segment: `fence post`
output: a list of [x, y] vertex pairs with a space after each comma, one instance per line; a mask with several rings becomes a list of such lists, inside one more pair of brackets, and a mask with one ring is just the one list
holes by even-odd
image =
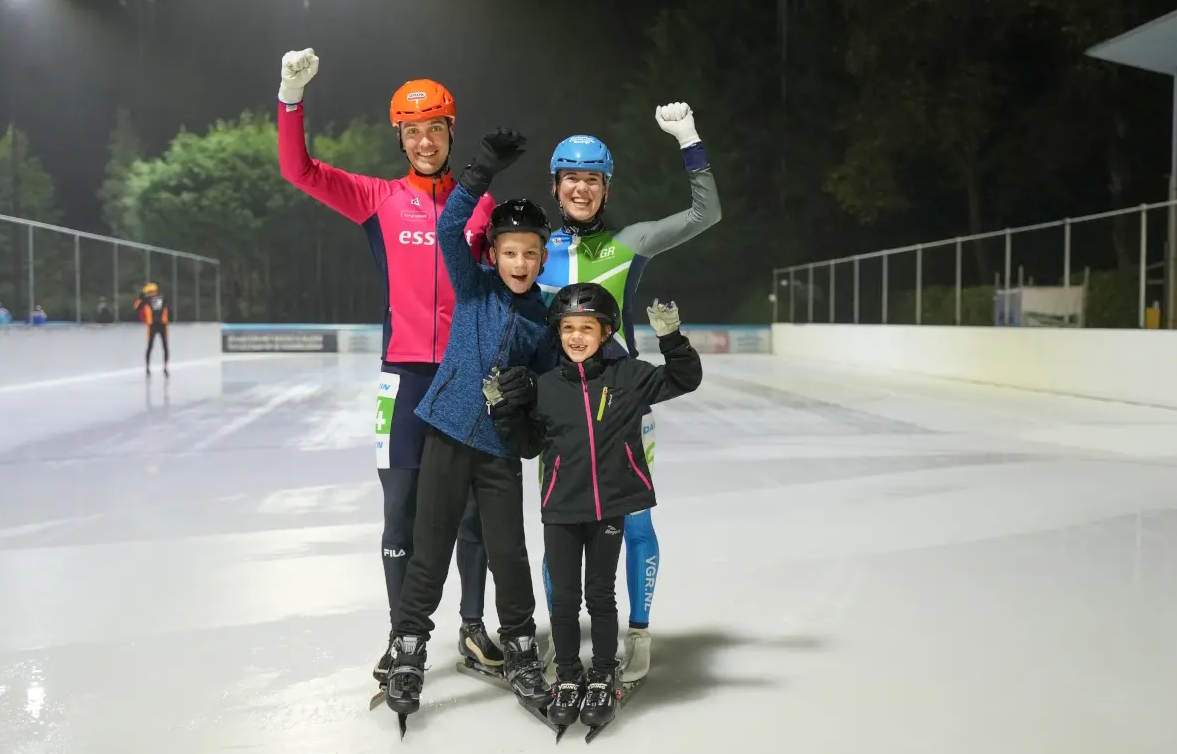
[[882, 255], [882, 288], [881, 323], [885, 325], [888, 321], [888, 273], [889, 255]]
[[813, 323], [814, 311], [814, 298], [813, 294], [814, 290], [813, 279], [814, 264], [810, 264], [808, 267], [808, 286], [807, 297], [808, 323]]
[[962, 241], [958, 238], [955, 245], [955, 324], [959, 327], [962, 323]]
[[1068, 290], [1070, 286], [1071, 268], [1072, 227], [1071, 220], [1069, 217], [1064, 220], [1064, 276], [1063, 285], [1065, 290]]
[[859, 265], [859, 258], [855, 257], [853, 261], [853, 320], [854, 324], [859, 324], [860, 272]]
[[173, 255], [172, 274], [171, 301], [171, 314], [174, 319], [177, 315], [179, 298], [178, 291], [178, 257]]
[[[778, 295], [779, 287], [777, 270], [774, 268], [772, 271], [772, 277], [770, 299], [772, 306], [772, 323], [777, 323], [779, 319]], [[218, 279], [219, 277], [219, 269], [218, 271]]]
[[120, 322], [119, 276], [119, 244], [116, 242], [113, 247], [113, 289], [112, 302], [114, 310], [114, 322]]
[[921, 245], [916, 247], [916, 280], [915, 303], [916, 310], [915, 315], [915, 324], [918, 325], [922, 324], [922, 255], [923, 247]]
[[1005, 248], [1004, 271], [1005, 276], [1004, 283], [1003, 320], [1004, 326], [1010, 326], [1011, 292], [1010, 284], [1011, 280], [1012, 250], [1012, 234], [1011, 230], [1007, 228], [1005, 232]]
[[214, 302], [215, 306], [215, 321], [219, 322], [223, 322], [221, 306], [221, 266], [219, 263], [214, 266], [215, 272], [215, 289], [214, 294], [215, 298]]
[[29, 311], [28, 323], [32, 322], [33, 314], [35, 307], [35, 275], [34, 266], [35, 262], [34, 239], [34, 226], [28, 225], [28, 234], [27, 257], [29, 267], [28, 271]]
[[80, 236], [74, 234], [74, 241], [75, 282], [75, 297], [76, 323], [80, 325], [82, 323], [81, 302]]
[[794, 304], [795, 278], [795, 269], [792, 267], [789, 268], [789, 324], [795, 324], [795, 308]]
[[832, 260], [829, 264], [829, 285], [830, 291], [828, 307], [829, 309], [829, 316], [828, 320], [831, 324], [835, 322], [836, 318], [835, 311], [835, 305], [836, 283], [835, 276], [836, 262]]
[[200, 321], [200, 297], [199, 292], [200, 288], [199, 284], [200, 278], [200, 261], [195, 262], [194, 271], [195, 311], [194, 321]]
[[1140, 248], [1139, 253], [1140, 271], [1138, 301], [1139, 306], [1138, 327], [1143, 330], [1146, 326], [1146, 294], [1147, 272], [1147, 204], [1142, 203], [1140, 221]]
[[144, 251], [145, 261], [145, 282], [152, 282], [151, 265], [151, 252], [146, 250]]

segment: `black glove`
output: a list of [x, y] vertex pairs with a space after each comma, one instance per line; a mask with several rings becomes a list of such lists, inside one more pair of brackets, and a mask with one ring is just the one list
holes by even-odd
[[500, 373], [498, 377], [499, 388], [504, 402], [509, 406], [524, 408], [534, 403], [536, 395], [536, 384], [535, 377], [526, 367], [512, 367]]
[[474, 197], [486, 193], [494, 176], [518, 160], [525, 151], [526, 137], [513, 129], [498, 128], [484, 135], [473, 161], [465, 169], [458, 180]]

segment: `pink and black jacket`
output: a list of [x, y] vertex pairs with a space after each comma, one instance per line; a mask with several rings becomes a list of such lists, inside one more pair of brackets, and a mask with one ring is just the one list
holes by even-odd
[[[448, 343], [455, 299], [437, 240], [437, 220], [456, 184], [448, 172], [437, 178], [422, 177], [412, 172], [406, 177], [392, 180], [352, 174], [310, 158], [306, 148], [303, 105], [278, 105], [279, 156], [282, 176], [297, 188], [365, 228], [374, 259], [384, 282], [387, 305], [384, 320], [384, 361], [392, 363], [441, 363]], [[495, 203], [489, 193], [483, 196], [466, 226], [466, 236], [475, 260], [480, 262], [485, 252], [485, 229]]]
[[700, 356], [679, 330], [658, 339], [666, 363], [659, 367], [635, 358], [606, 358], [599, 352], [579, 365], [561, 355], [558, 367], [537, 377], [535, 403], [522, 409], [503, 402], [491, 409], [495, 425], [507, 446], [526, 459], [542, 455], [544, 475], [540, 492], [543, 524], [571, 524], [598, 521], [651, 508], [657, 503], [641, 439], [641, 417], [647, 406], [695, 391], [703, 380]]

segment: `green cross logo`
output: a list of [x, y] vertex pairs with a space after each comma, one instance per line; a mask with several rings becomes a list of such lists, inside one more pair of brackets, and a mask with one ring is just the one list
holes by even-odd
[[391, 417], [392, 419], [395, 403], [395, 398], [386, 396], [377, 396], [377, 413], [375, 430], [378, 435], [389, 435], [391, 431]]

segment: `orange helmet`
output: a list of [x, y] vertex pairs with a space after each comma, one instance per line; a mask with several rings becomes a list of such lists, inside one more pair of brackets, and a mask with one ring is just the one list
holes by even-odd
[[446, 88], [437, 82], [427, 79], [419, 79], [406, 82], [393, 95], [390, 106], [390, 117], [393, 127], [399, 127], [402, 122], [409, 122], [427, 120], [439, 117], [449, 118], [451, 126], [456, 119], [456, 108], [454, 98]]

